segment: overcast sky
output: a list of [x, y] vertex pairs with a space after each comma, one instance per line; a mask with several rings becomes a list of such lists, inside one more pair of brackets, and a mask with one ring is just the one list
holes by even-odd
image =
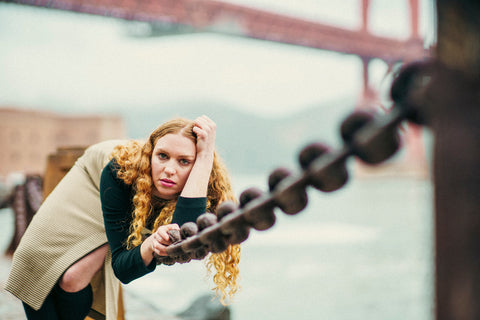
[[[264, 41], [210, 34], [183, 35], [141, 39], [126, 36], [131, 24], [121, 20], [0, 3], [0, 106], [81, 111], [109, 111], [128, 106], [147, 107], [200, 100], [224, 102], [250, 112], [265, 115], [285, 115], [301, 108], [328, 101], [357, 96], [361, 89], [361, 65], [358, 57]], [[227, 0], [354, 29], [360, 25], [360, 0], [297, 0], [293, 1], [253, 0]], [[404, 38], [409, 35], [407, 0], [372, 0], [370, 28], [375, 34]], [[421, 4], [421, 32], [432, 42], [433, 24], [430, 1], [424, 0]], [[384, 75], [385, 67], [380, 61], [371, 66], [373, 80], [378, 83]]]

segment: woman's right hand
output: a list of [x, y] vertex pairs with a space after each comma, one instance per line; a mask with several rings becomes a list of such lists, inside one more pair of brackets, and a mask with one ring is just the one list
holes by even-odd
[[178, 224], [169, 224], [160, 226], [157, 230], [144, 241], [141, 246], [141, 255], [145, 265], [149, 265], [153, 259], [153, 255], [156, 254], [160, 256], [167, 256], [166, 247], [172, 243], [172, 238], [171, 240], [167, 232], [170, 230], [175, 229], [180, 230]]
[[205, 152], [208, 155], [212, 155], [215, 150], [216, 126], [215, 122], [205, 115], [199, 117], [194, 120], [194, 124], [193, 131], [197, 137], [197, 141], [196, 148], [197, 156], [201, 155], [202, 157]]
[[216, 123], [206, 116], [202, 116], [195, 119], [193, 130], [197, 137], [195, 162], [192, 168], [180, 196], [188, 198], [207, 197], [208, 185], [213, 165], [215, 152]]

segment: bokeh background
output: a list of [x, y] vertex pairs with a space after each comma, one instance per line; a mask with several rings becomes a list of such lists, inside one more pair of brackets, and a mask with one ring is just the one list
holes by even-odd
[[[157, 125], [175, 116], [194, 118], [205, 113], [218, 123], [217, 146], [231, 172], [236, 194], [253, 185], [265, 189], [269, 172], [280, 165], [297, 169], [297, 152], [308, 142], [323, 141], [335, 146], [340, 143], [338, 128], [344, 117], [358, 107], [364, 89], [362, 62], [359, 56], [205, 30], [198, 32], [185, 27], [160, 26], [147, 23], [14, 3], [0, 3], [0, 115], [0, 135], [2, 145], [30, 151], [22, 168], [19, 154], [4, 152], [0, 159], [4, 169], [16, 158], [17, 167], [1, 173], [2, 195], [6, 193], [28, 173], [43, 173], [47, 152], [53, 152], [61, 144], [86, 144], [79, 137], [90, 131], [89, 141], [102, 137], [145, 138]], [[276, 226], [264, 232], [253, 232], [244, 244], [241, 266], [242, 289], [231, 306], [232, 319], [432, 319], [432, 313], [432, 188], [430, 176], [430, 132], [421, 131], [424, 158], [414, 162], [405, 161], [406, 155], [401, 152], [381, 168], [373, 169], [351, 162], [351, 181], [339, 191], [327, 195], [311, 189], [309, 207], [295, 217], [278, 212]], [[202, 261], [161, 269], [124, 287], [127, 319], [150, 319], [170, 316], [186, 308], [195, 298], [208, 291], [211, 283], [206, 277]], [[234, 0], [227, 2], [351, 30], [362, 27], [361, 1], [298, 0], [294, 1]], [[401, 40], [410, 37], [409, 0], [370, 0], [368, 29], [371, 34]], [[369, 107], [385, 112], [392, 72], [382, 60], [372, 59], [368, 68], [371, 86], [378, 92], [378, 103]], [[435, 27], [433, 1], [421, 0], [419, 4], [419, 33], [426, 49], [435, 44]], [[7, 246], [12, 235], [15, 217], [10, 207], [0, 210], [3, 248]], [[0, 301], [0, 316], [21, 308], [17, 300]], [[58, 120], [65, 126], [49, 135], [42, 134], [58, 126]], [[7, 273], [9, 260], [5, 258], [1, 263]], [[39, 170], [28, 164], [36, 161]]]

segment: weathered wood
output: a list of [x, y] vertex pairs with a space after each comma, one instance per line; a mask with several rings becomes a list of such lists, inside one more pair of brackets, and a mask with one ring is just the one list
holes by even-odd
[[48, 156], [47, 165], [45, 170], [44, 179], [43, 190], [45, 199], [55, 187], [70, 169], [74, 164], [77, 159], [84, 153], [85, 147], [62, 147], [58, 148], [56, 152]]
[[429, 113], [435, 137], [434, 156], [435, 202], [435, 238], [436, 250], [435, 265], [436, 320], [467, 320], [480, 319], [480, 100], [479, 96], [480, 60], [480, 2], [476, 0], [437, 0], [438, 34], [437, 58], [443, 67], [438, 71], [429, 96], [431, 100]]

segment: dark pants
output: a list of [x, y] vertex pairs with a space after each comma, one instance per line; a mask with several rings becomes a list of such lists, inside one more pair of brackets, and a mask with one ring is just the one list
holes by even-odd
[[23, 304], [27, 318], [29, 320], [83, 320], [89, 313], [93, 300], [93, 294], [90, 284], [85, 288], [77, 292], [70, 293], [65, 291], [57, 284], [52, 290], [45, 300], [42, 306], [39, 310], [35, 310], [28, 305], [24, 303]]

